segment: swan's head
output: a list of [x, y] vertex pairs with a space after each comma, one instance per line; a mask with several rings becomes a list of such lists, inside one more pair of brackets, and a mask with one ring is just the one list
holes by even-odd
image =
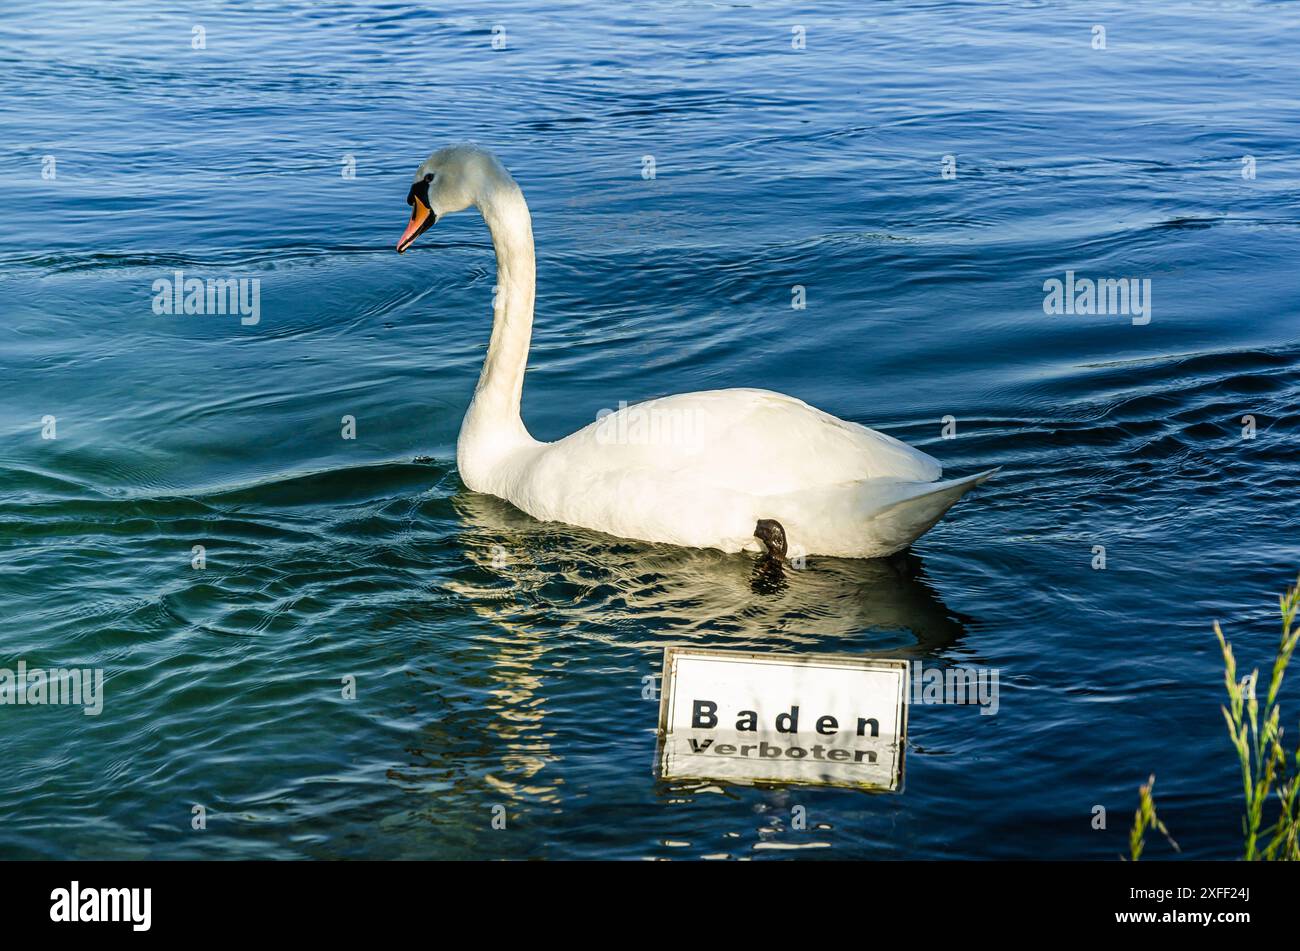
[[412, 210], [407, 227], [396, 246], [398, 253], [404, 252], [413, 242], [439, 219], [473, 205], [478, 205], [496, 189], [503, 187], [517, 187], [508, 172], [489, 151], [473, 145], [454, 145], [433, 153], [417, 170], [406, 201]]

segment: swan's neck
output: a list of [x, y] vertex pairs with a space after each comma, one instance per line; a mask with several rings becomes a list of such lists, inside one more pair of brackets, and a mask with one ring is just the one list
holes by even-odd
[[521, 192], [512, 179], [497, 183], [478, 204], [491, 234], [497, 260], [497, 281], [494, 296], [494, 321], [486, 358], [460, 433], [457, 456], [462, 478], [471, 489], [480, 490], [503, 454], [532, 442], [520, 416], [522, 389], [530, 343], [535, 293], [535, 257], [529, 210]]

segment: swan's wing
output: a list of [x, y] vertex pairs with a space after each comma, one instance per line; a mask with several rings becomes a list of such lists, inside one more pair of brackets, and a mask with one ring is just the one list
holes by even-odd
[[889, 436], [830, 415], [789, 396], [759, 389], [729, 389], [677, 395], [626, 406], [547, 448], [555, 461], [591, 472], [643, 471], [673, 473], [684, 481], [756, 495], [784, 493], [815, 486], [879, 478], [926, 482], [938, 479], [942, 470], [935, 459]]

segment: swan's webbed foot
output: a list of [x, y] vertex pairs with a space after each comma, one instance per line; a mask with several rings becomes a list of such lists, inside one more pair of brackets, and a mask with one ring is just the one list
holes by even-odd
[[776, 520], [764, 519], [757, 522], [754, 534], [764, 545], [765, 551], [756, 562], [751, 583], [752, 590], [757, 594], [767, 595], [780, 593], [789, 585], [784, 574], [784, 563], [787, 553], [787, 540], [783, 526]]
[[766, 551], [765, 557], [779, 561], [783, 561], [787, 555], [787, 542], [785, 530], [779, 522], [773, 519], [760, 519], [757, 523], [753, 534], [764, 544]]

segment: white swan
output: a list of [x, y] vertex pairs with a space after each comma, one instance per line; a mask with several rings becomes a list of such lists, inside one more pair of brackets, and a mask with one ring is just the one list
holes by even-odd
[[562, 522], [632, 539], [733, 552], [767, 550], [769, 555], [885, 556], [903, 549], [932, 526], [963, 494], [998, 470], [941, 483], [939, 462], [891, 437], [831, 416], [793, 397], [758, 389], [728, 389], [676, 395], [625, 407], [554, 443], [532, 439], [520, 418], [520, 405], [534, 310], [535, 264], [530, 214], [519, 186], [492, 154], [476, 146], [458, 145], [437, 151], [419, 167], [407, 199], [413, 213], [396, 249], [401, 254], [439, 218], [475, 205], [490, 229], [499, 269], [494, 321], [485, 363], [458, 438], [456, 464], [467, 488], [503, 498], [537, 519]]

